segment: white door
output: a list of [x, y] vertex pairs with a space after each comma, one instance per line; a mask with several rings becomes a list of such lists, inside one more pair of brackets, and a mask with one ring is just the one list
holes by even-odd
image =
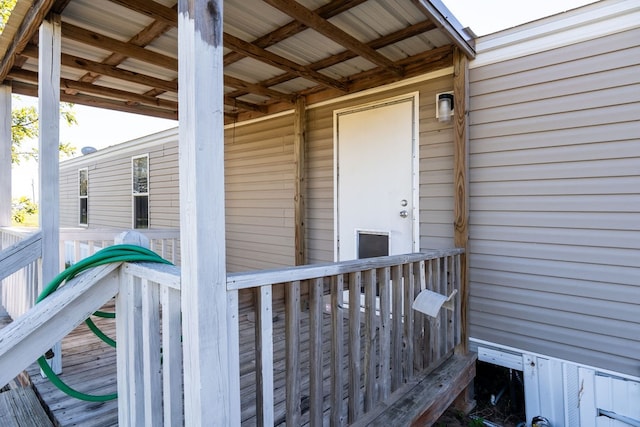
[[408, 253], [416, 251], [417, 217], [414, 171], [416, 149], [416, 116], [417, 95], [359, 108], [335, 112], [337, 153], [336, 170], [337, 176], [336, 231], [336, 258], [341, 261], [368, 257]]

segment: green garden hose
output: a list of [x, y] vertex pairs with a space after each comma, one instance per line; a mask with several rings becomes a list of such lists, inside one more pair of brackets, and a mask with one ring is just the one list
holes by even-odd
[[[151, 250], [139, 246], [122, 244], [111, 246], [103, 249], [71, 266], [56, 276], [45, 288], [36, 300], [36, 304], [40, 302], [53, 292], [63, 283], [68, 281], [84, 270], [106, 264], [118, 262], [150, 262], [172, 264]], [[117, 393], [105, 395], [89, 395], [73, 389], [63, 382], [53, 371], [47, 362], [45, 356], [41, 356], [38, 360], [39, 366], [53, 384], [68, 395], [84, 401], [103, 402], [117, 398]], [[117, 343], [101, 331], [90, 318], [85, 320], [90, 329], [102, 340], [114, 348]], [[108, 313], [97, 311], [93, 315], [109, 318], [115, 318], [115, 313]]]

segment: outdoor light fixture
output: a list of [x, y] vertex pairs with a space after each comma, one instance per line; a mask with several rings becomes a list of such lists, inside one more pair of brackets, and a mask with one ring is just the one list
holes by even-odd
[[453, 93], [441, 93], [437, 95], [436, 116], [439, 122], [445, 123], [450, 122], [452, 116], [453, 108]]

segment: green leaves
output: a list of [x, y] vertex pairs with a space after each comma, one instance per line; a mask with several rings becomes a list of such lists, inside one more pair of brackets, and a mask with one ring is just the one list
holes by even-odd
[[[37, 138], [39, 134], [39, 125], [37, 109], [33, 106], [27, 106], [18, 108], [12, 110], [12, 123], [11, 128], [12, 148], [11, 152], [12, 156], [12, 163], [19, 164], [21, 160], [38, 159], [38, 149], [32, 146], [27, 148], [23, 142]], [[60, 112], [61, 119], [69, 126], [78, 124], [74, 109], [73, 111], [74, 104], [68, 103], [61, 103]], [[72, 156], [75, 152], [77, 148], [69, 143], [60, 143], [59, 149], [61, 153], [66, 156]]]

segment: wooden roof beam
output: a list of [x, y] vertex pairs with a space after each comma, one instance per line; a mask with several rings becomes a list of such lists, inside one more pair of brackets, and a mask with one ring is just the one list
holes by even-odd
[[[368, 43], [373, 49], [379, 49], [389, 45], [406, 39], [436, 28], [436, 26], [430, 21], [426, 20], [394, 32]], [[354, 52], [347, 50], [331, 56], [306, 66], [317, 71], [337, 64], [353, 58], [357, 56]], [[265, 87], [275, 86], [276, 85], [292, 79], [297, 76], [289, 73], [285, 73], [259, 83]], [[247, 92], [238, 91], [228, 94], [232, 96], [241, 96]]]
[[4, 80], [14, 64], [15, 56], [21, 52], [38, 30], [40, 24], [53, 5], [54, 0], [35, 0], [26, 15], [16, 35], [7, 50], [0, 64], [0, 82]]
[[266, 87], [259, 84], [251, 83], [245, 81], [231, 76], [225, 75], [224, 78], [224, 85], [247, 91], [248, 92], [269, 97], [279, 101], [285, 101], [293, 104], [295, 100], [295, 95], [286, 94]]
[[224, 100], [224, 104], [228, 106], [244, 110], [261, 113], [262, 114], [267, 114], [268, 111], [267, 106], [250, 103], [243, 101], [225, 95]]
[[[178, 112], [174, 111], [128, 103], [121, 101], [84, 95], [80, 94], [76, 95], [71, 95], [61, 92], [60, 97], [60, 101], [90, 106], [99, 108], [108, 109], [166, 119], [177, 120]], [[14, 81], [12, 84], [12, 93], [35, 97], [38, 97], [38, 89], [36, 85], [32, 85], [27, 83]]]
[[306, 8], [294, 0], [263, 0], [268, 4], [278, 9], [282, 12], [303, 23], [312, 29], [350, 50], [371, 62], [392, 72], [397, 75], [402, 76], [404, 72], [402, 68], [386, 57], [374, 49], [349, 34], [312, 11]]
[[149, 50], [134, 44], [120, 41], [76, 26], [68, 23], [62, 23], [62, 36], [97, 48], [113, 52], [117, 52], [125, 56], [137, 59], [154, 65], [172, 70], [177, 72], [178, 66], [178, 60], [174, 58]]
[[[251, 43], [261, 48], [266, 48], [286, 39], [308, 28], [304, 23], [294, 20], [275, 30], [260, 37]], [[328, 19], [346, 11], [366, 1], [367, 0], [334, 0], [329, 3], [322, 6], [315, 10], [316, 14], [324, 19]], [[242, 53], [236, 52], [230, 52], [224, 56], [224, 66], [229, 65], [245, 57]]]
[[[177, 92], [178, 88], [177, 81], [169, 81], [129, 71], [123, 69], [67, 54], [61, 54], [62, 65], [68, 67], [82, 70], [104, 75], [118, 79], [127, 81], [149, 87], [156, 88], [171, 92]], [[23, 50], [22, 54], [31, 58], [37, 58], [38, 50], [36, 46], [31, 45]]]
[[[125, 91], [91, 84], [91, 83], [82, 82], [61, 78], [60, 84], [62, 92], [68, 95], [74, 95], [79, 92], [120, 100], [132, 104], [132, 103], [159, 107], [177, 111], [178, 107], [177, 102]], [[38, 83], [38, 73], [15, 68], [10, 72], [9, 77], [34, 83]]]
[[111, 2], [122, 6], [139, 13], [147, 16], [153, 19], [162, 21], [174, 27], [178, 27], [178, 18], [177, 9], [168, 7], [154, 1], [144, 0], [110, 0]]
[[258, 47], [252, 44], [227, 33], [223, 34], [223, 43], [227, 48], [241, 52], [245, 55], [293, 74], [316, 82], [324, 86], [331, 87], [346, 92], [347, 88], [346, 84], [322, 74], [305, 66], [303, 66], [281, 56]]

